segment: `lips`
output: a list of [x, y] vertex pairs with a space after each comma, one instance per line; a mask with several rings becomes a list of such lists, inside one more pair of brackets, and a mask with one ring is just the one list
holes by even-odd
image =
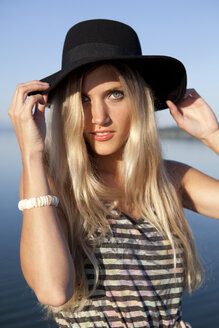
[[106, 130], [102, 131], [95, 131], [91, 132], [91, 134], [94, 138], [95, 140], [100, 141], [106, 141], [112, 138], [114, 134], [114, 131], [111, 131]]

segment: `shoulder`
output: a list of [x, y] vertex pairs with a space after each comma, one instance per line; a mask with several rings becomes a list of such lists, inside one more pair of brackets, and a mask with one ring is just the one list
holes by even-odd
[[179, 162], [171, 161], [164, 161], [166, 172], [170, 180], [175, 187], [179, 192], [182, 202], [183, 207], [190, 209], [206, 216], [219, 219], [219, 201], [218, 203], [219, 195], [219, 180], [213, 178], [188, 165]]
[[191, 172], [192, 167], [186, 164], [180, 162], [169, 160], [164, 160], [164, 166], [167, 174], [169, 178], [175, 187], [175, 188], [179, 190], [180, 189], [184, 186], [185, 181], [185, 177], [190, 170]]
[[191, 187], [196, 187], [198, 188], [204, 184], [206, 186], [211, 183], [219, 180], [214, 179], [194, 168], [186, 164], [179, 162], [175, 161], [165, 160], [164, 163], [166, 171], [168, 176], [173, 182], [176, 186], [182, 187], [186, 189], [188, 189]]
[[190, 185], [194, 184], [193, 180], [194, 180], [193, 174], [194, 176], [193, 168], [190, 166], [180, 162], [168, 160], [164, 160], [164, 164], [166, 171], [166, 173], [170, 181], [174, 186], [177, 191], [182, 203], [182, 207], [190, 209], [196, 211], [196, 209], [193, 201], [191, 196], [194, 192], [195, 190], [194, 189], [189, 192], [190, 188], [191, 190]]

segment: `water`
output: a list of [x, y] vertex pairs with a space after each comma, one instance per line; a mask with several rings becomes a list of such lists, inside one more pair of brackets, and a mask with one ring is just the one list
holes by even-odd
[[[206, 279], [203, 287], [191, 295], [184, 295], [183, 300], [183, 316], [184, 320], [191, 322], [193, 328], [219, 327], [219, 237], [219, 221], [200, 215], [188, 210], [185, 211], [189, 223], [192, 229], [195, 239], [198, 251], [206, 272]], [[194, 167], [209, 175], [219, 179], [219, 157], [206, 147], [197, 141], [189, 140], [164, 140], [162, 143], [164, 157], [176, 160], [181, 161]]]
[[36, 300], [35, 296], [26, 283], [21, 272], [19, 260], [19, 244], [22, 221], [22, 217], [21, 213], [17, 208], [17, 203], [19, 199], [19, 178], [21, 170], [21, 163], [19, 150], [15, 136], [11, 131], [0, 131], [0, 150], [1, 154], [0, 169], [0, 180], [1, 184], [0, 195], [0, 206], [1, 210], [0, 225], [0, 328], [53, 328], [57, 327], [54, 323], [43, 320], [45, 316]]
[[[1, 153], [0, 170], [0, 180], [1, 184], [0, 201], [1, 214], [0, 237], [0, 328], [40, 328], [57, 327], [53, 322], [44, 320], [44, 315], [33, 293], [27, 285], [22, 275], [19, 262], [19, 244], [22, 220], [21, 212], [17, 208], [17, 203], [19, 199], [19, 177], [21, 170], [21, 166], [19, 150], [14, 134], [10, 131], [0, 132], [0, 149]], [[184, 320], [191, 322], [194, 328], [218, 327], [219, 317], [219, 240], [219, 222], [215, 220], [198, 215], [190, 211], [186, 211], [187, 218], [192, 228], [201, 258], [206, 270], [206, 281], [202, 288], [191, 295], [193, 296], [185, 295], [183, 298], [183, 314]], [[162, 144], [164, 156], [166, 158], [182, 161], [193, 166], [210, 175], [219, 178], [219, 159], [215, 154], [200, 143], [187, 140], [163, 140]]]

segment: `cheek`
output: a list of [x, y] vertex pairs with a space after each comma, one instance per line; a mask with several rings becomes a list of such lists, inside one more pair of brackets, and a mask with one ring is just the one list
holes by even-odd
[[125, 114], [121, 115], [121, 117], [117, 119], [122, 123], [122, 129], [124, 133], [125, 134], [129, 134], [130, 127], [131, 123], [131, 119], [130, 118], [129, 113], [123, 113]]
[[90, 111], [84, 111], [84, 131], [85, 131], [90, 127], [91, 121], [91, 116], [89, 112]]

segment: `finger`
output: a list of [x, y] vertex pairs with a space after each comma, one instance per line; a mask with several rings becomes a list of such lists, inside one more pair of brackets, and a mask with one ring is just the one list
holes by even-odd
[[22, 83], [18, 84], [14, 93], [11, 104], [8, 111], [8, 114], [12, 120], [12, 118], [14, 115], [19, 116], [23, 109], [23, 106], [27, 97], [28, 92], [32, 90], [37, 90], [41, 89], [43, 91], [49, 88], [49, 84], [48, 83], [44, 83], [40, 81], [36, 80], [25, 83]]
[[41, 82], [36, 80], [30, 82], [18, 84], [16, 89], [17, 95], [17, 102], [19, 106], [24, 104], [25, 101], [29, 92], [38, 91], [44, 91], [49, 88], [49, 84], [44, 82]]
[[170, 110], [170, 112], [172, 116], [177, 123], [177, 124], [181, 124], [180, 123], [182, 119], [182, 114], [178, 107], [171, 101], [169, 100], [167, 100], [166, 103]]
[[48, 98], [48, 94], [44, 94], [46, 95], [42, 95], [42, 99], [39, 100], [36, 104], [36, 109], [38, 112], [38, 110], [42, 112], [44, 111], [47, 103]]
[[35, 95], [28, 97], [28, 98], [23, 109], [23, 111], [26, 111], [22, 114], [24, 115], [26, 114], [28, 116], [32, 115], [32, 113], [34, 105], [38, 103], [39, 102], [45, 106], [45, 102], [43, 96], [39, 94], [36, 95]]
[[37, 103], [36, 106], [33, 116], [36, 121], [37, 121], [41, 120], [45, 118], [45, 108], [44, 106], [44, 110], [39, 110], [38, 105]]
[[[32, 82], [22, 83], [17, 84], [12, 100], [9, 110], [12, 115], [14, 111], [16, 111], [17, 108], [21, 108], [23, 104], [20, 100], [20, 94], [22, 94], [22, 90], [24, 90], [25, 85], [27, 85], [33, 82], [32, 80]], [[36, 81], [34, 82], [39, 82], [37, 81]]]
[[198, 93], [194, 88], [189, 88], [191, 89], [187, 89], [185, 95], [184, 94], [184, 99], [193, 98], [197, 99], [197, 98], [201, 97]]
[[15, 90], [10, 106], [8, 112], [9, 117], [12, 118], [13, 115], [16, 107], [17, 99], [17, 93]]

